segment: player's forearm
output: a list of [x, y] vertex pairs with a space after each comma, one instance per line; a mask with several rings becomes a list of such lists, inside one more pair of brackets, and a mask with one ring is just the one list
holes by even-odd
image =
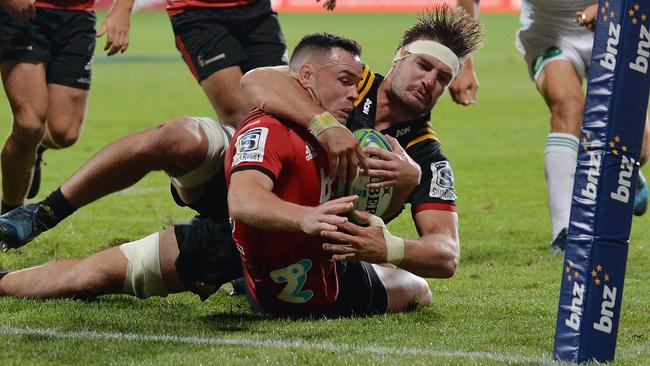
[[135, 1], [136, 0], [114, 0], [113, 4], [111, 8], [111, 11], [120, 10], [128, 11], [130, 15], [130, 13], [133, 8]]
[[307, 127], [310, 121], [317, 115], [326, 111], [312, 99], [299, 84], [298, 81], [289, 74], [288, 68], [285, 67], [281, 68], [275, 67], [273, 68], [259, 68], [251, 71], [243, 76], [240, 83], [243, 91], [251, 103], [266, 112], [279, 118], [291, 121]]
[[294, 232], [301, 231], [300, 221], [299, 218], [304, 217], [309, 208], [284, 201], [271, 192], [260, 190], [239, 190], [233, 187], [229, 191], [228, 196], [228, 200], [230, 215], [233, 220], [238, 220], [250, 226], [260, 229], [274, 231], [283, 231]]
[[448, 278], [453, 276], [457, 268], [459, 257], [459, 248], [458, 241], [449, 235], [441, 234], [431, 234], [416, 240], [404, 239], [404, 258], [399, 265], [399, 267], [419, 276], [427, 278]]

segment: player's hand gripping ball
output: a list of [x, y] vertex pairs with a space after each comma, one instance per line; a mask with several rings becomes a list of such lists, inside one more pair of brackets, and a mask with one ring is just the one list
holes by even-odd
[[[350, 195], [356, 195], [359, 197], [354, 207], [354, 210], [365, 211], [380, 217], [384, 214], [390, 205], [394, 191], [393, 187], [370, 189], [365, 186], [369, 183], [379, 182], [382, 178], [359, 175], [353, 180], [347, 179], [344, 185], [337, 186], [335, 189], [336, 196], [339, 197]], [[353, 132], [361, 148], [372, 147], [392, 151], [390, 144], [386, 140], [381, 133], [373, 129], [360, 129]], [[350, 214], [350, 221], [357, 223], [362, 223], [354, 214]], [[370, 156], [371, 158], [380, 159], [378, 156]]]

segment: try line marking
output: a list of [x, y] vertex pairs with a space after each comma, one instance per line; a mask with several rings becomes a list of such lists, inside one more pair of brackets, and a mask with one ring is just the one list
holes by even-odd
[[261, 347], [280, 349], [310, 349], [340, 352], [353, 352], [366, 354], [370, 353], [382, 356], [388, 354], [400, 356], [421, 356], [458, 358], [474, 360], [485, 360], [510, 363], [530, 363], [546, 365], [555, 364], [548, 356], [531, 357], [483, 352], [450, 351], [421, 348], [396, 348], [368, 345], [355, 345], [327, 342], [309, 342], [298, 339], [294, 340], [270, 340], [243, 338], [213, 338], [193, 336], [151, 335], [90, 331], [76, 331], [62, 332], [55, 329], [22, 328], [7, 326], [0, 326], [0, 335], [21, 335], [40, 336], [59, 339], [86, 339], [146, 342], [163, 342], [202, 345]]

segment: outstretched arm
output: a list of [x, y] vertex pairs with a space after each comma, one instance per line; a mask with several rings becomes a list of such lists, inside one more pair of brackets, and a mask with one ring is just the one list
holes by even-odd
[[328, 155], [331, 174], [339, 177], [343, 181], [348, 174], [355, 176], [359, 165], [366, 171], [368, 167], [363, 160], [364, 156], [356, 140], [349, 130], [345, 128], [329, 128], [322, 131], [316, 131], [318, 125], [326, 119], [330, 124], [335, 121], [333, 116], [327, 112], [308, 95], [295, 78], [291, 77], [287, 66], [260, 68], [253, 70], [244, 75], [241, 80], [241, 86], [244, 93], [251, 102], [265, 112], [283, 119], [289, 120], [309, 128], [316, 137], [322, 147], [327, 151]]
[[97, 35], [98, 38], [106, 34], [106, 42], [103, 50], [106, 51], [109, 57], [118, 53], [125, 53], [129, 45], [130, 14], [135, 0], [115, 0], [112, 7], [108, 12], [105, 19], [101, 25]]
[[[464, 62], [464, 65], [462, 71], [452, 83], [449, 88], [450, 94], [453, 100], [457, 103], [466, 106], [468, 106], [476, 103], [476, 96], [479, 84], [476, 74], [474, 70], [472, 57], [468, 57]], [[466, 12], [474, 17], [478, 17], [479, 11], [479, 0], [457, 0], [457, 6], [463, 8]]]

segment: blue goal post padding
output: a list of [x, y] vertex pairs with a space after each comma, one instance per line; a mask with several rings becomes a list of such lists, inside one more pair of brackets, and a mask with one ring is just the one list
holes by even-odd
[[580, 144], [573, 194], [568, 240], [562, 271], [562, 281], [557, 319], [554, 352], [555, 358], [569, 362], [610, 361], [614, 359], [625, 273], [635, 191], [650, 84], [648, 65], [650, 57], [650, 0], [627, 1], [623, 0], [600, 0]]

